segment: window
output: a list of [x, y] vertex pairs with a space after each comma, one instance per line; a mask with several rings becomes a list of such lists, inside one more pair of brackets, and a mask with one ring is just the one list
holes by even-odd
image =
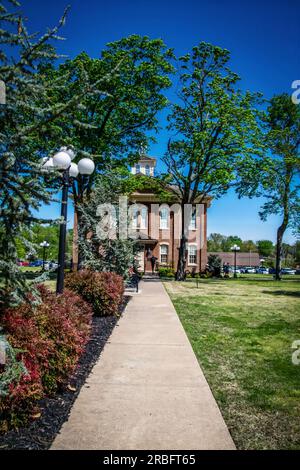
[[136, 174], [137, 174], [141, 173], [141, 169], [140, 164], [136, 164]]
[[188, 250], [188, 264], [193, 265], [195, 265], [197, 262], [197, 246], [195, 245], [189, 245]]
[[168, 229], [168, 225], [169, 211], [167, 207], [163, 207], [160, 212], [160, 229]]
[[132, 228], [136, 229], [137, 227], [138, 229], [139, 210], [138, 209], [134, 209], [132, 217]]
[[163, 264], [167, 264], [168, 262], [168, 245], [163, 244], [163, 245], [160, 246], [160, 263]]
[[150, 176], [150, 166], [147, 164], [146, 163], [145, 170], [145, 174], [148, 176]]
[[142, 208], [141, 213], [141, 221], [140, 228], [142, 229], [146, 229], [147, 225], [147, 216], [148, 212], [146, 207], [144, 208]]
[[196, 228], [196, 211], [194, 208], [192, 211], [191, 218], [189, 226], [189, 230], [195, 230]]
[[148, 212], [147, 207], [145, 207], [139, 208], [137, 207], [133, 209], [132, 218], [132, 228], [135, 229], [146, 229], [147, 227], [147, 218]]

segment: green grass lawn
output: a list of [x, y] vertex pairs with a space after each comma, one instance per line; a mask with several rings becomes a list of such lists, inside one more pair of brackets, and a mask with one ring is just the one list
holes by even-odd
[[43, 283], [43, 284], [50, 289], [50, 290], [54, 292], [56, 289], [56, 280], [48, 280]]
[[179, 283], [172, 281], [164, 283], [173, 302], [214, 395], [217, 401], [237, 447], [241, 449], [300, 449], [300, 366], [293, 365], [291, 359], [292, 352], [291, 345], [294, 340], [300, 340], [300, 277], [294, 276], [279, 282], [272, 281], [270, 276], [259, 278], [243, 277], [236, 280], [200, 280], [198, 289], [194, 281]]
[[41, 268], [42, 267], [25, 266], [20, 266], [20, 268], [19, 268], [21, 272], [30, 273], [37, 273], [42, 271]]
[[[21, 267], [21, 271], [24, 273], [26, 278], [29, 283], [35, 282], [35, 280], [39, 278], [42, 274], [41, 268], [39, 267]], [[43, 282], [50, 290], [55, 291], [56, 287], [56, 278], [57, 274], [55, 273], [48, 273], [49, 279]], [[4, 279], [0, 277], [0, 286], [5, 284], [4, 283]], [[67, 274], [69, 271], [66, 270], [65, 273]]]

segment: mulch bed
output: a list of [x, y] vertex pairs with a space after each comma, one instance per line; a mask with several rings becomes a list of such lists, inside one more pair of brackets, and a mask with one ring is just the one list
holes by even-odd
[[[67, 420], [74, 402], [87, 378], [98, 359], [119, 318], [115, 317], [93, 317], [92, 330], [91, 337], [73, 375], [70, 379], [69, 384], [77, 390], [74, 392], [66, 388], [55, 396], [50, 398], [45, 398], [38, 403], [42, 413], [40, 418], [34, 421], [27, 426], [18, 430], [11, 430], [4, 435], [0, 435], [0, 450], [24, 449], [31, 450], [44, 450], [49, 449], [64, 422]], [[121, 314], [124, 310], [129, 298], [125, 298], [120, 312]]]

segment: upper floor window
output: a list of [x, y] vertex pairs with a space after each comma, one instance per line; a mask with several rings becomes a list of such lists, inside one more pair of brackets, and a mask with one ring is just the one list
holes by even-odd
[[189, 230], [195, 230], [196, 228], [196, 211], [194, 208], [192, 211], [191, 218], [189, 226]]
[[167, 207], [163, 207], [160, 211], [160, 229], [168, 229], [169, 210]]
[[142, 207], [141, 214], [141, 221], [140, 228], [142, 229], [146, 229], [147, 227], [147, 217], [148, 211], [146, 207], [144, 207], [143, 209]]
[[197, 246], [195, 245], [189, 245], [188, 248], [188, 264], [193, 265], [195, 265], [197, 262]]
[[138, 209], [134, 209], [132, 216], [132, 228], [138, 228], [139, 222], [139, 211]]
[[132, 228], [135, 229], [146, 229], [147, 227], [147, 220], [148, 212], [147, 207], [138, 208], [138, 207], [133, 209], [132, 216]]
[[136, 164], [136, 174], [142, 173], [141, 172], [141, 168], [140, 164]]
[[167, 264], [168, 262], [168, 249], [169, 249], [168, 245], [164, 244], [163, 243], [160, 247], [160, 263], [163, 264]]
[[147, 163], [145, 166], [145, 174], [148, 176], [150, 176], [150, 167]]

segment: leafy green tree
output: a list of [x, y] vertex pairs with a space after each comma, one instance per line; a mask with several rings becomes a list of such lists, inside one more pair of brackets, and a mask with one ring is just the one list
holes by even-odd
[[252, 240], [244, 240], [246, 241], [242, 241], [241, 246], [241, 251], [244, 252], [256, 252], [258, 251], [257, 244]]
[[235, 235], [231, 235], [225, 238], [227, 239], [223, 241], [222, 246], [222, 251], [226, 252], [230, 252], [231, 251], [231, 247], [236, 244], [237, 245], [241, 248], [243, 243], [242, 239], [239, 237]]
[[[30, 229], [26, 228], [21, 231], [21, 239], [17, 237], [16, 245], [18, 258], [23, 260], [27, 259], [30, 254], [32, 259], [42, 259], [42, 249], [40, 246], [40, 242], [46, 241], [49, 243], [49, 247], [46, 253], [48, 261], [49, 260], [57, 261], [58, 257], [59, 235], [59, 224], [50, 225], [48, 224], [36, 224], [31, 225]], [[66, 249], [67, 257], [71, 259], [72, 247], [72, 239], [73, 231], [72, 229], [67, 232], [67, 244]]]
[[259, 240], [257, 243], [259, 254], [264, 257], [268, 257], [272, 255], [274, 251], [274, 245], [272, 241], [268, 240]]
[[273, 97], [270, 101], [265, 118], [265, 141], [269, 150], [269, 154], [258, 160], [254, 160], [252, 166], [244, 173], [244, 183], [239, 194], [254, 196], [262, 196], [266, 198], [266, 203], [261, 207], [260, 214], [261, 219], [265, 221], [269, 215], [277, 215], [281, 217], [281, 223], [277, 230], [276, 249], [276, 279], [280, 279], [283, 237], [288, 227], [292, 228], [297, 232], [300, 226], [299, 172], [300, 168], [299, 151], [300, 137], [300, 106], [294, 104], [288, 94], [282, 94]]
[[213, 233], [209, 235], [207, 242], [207, 247], [208, 251], [213, 252], [218, 252], [222, 251], [222, 244], [226, 241], [227, 237], [224, 235], [217, 233]]
[[[72, 144], [76, 150], [78, 159], [87, 156], [93, 159], [96, 165], [96, 171], [90, 178], [78, 176], [78, 184], [73, 184], [73, 192], [75, 207], [75, 217], [79, 216], [78, 205], [90, 194], [94, 179], [99, 172], [107, 171], [108, 167], [113, 170], [117, 167], [124, 166], [137, 159], [142, 148], [147, 147], [150, 131], [152, 135], [151, 140], [155, 140], [153, 136], [159, 130], [157, 115], [168, 103], [165, 92], [171, 85], [169, 76], [174, 69], [171, 63], [173, 56], [172, 50], [168, 49], [161, 39], [150, 39], [145, 36], [133, 35], [108, 44], [98, 59], [92, 59], [85, 53], [79, 54], [75, 59], [66, 61], [57, 70], [52, 67], [47, 69], [48, 75], [55, 78], [63, 77], [67, 74], [69, 78], [67, 86], [55, 95], [57, 102], [65, 102], [71, 98], [75, 92], [83, 91], [86, 80], [98, 80], [102, 77], [109, 77], [101, 81], [101, 94], [84, 97], [82, 105], [77, 111], [72, 121], [62, 119], [60, 123], [61, 137], [65, 145]], [[111, 78], [110, 74], [112, 69], [116, 71]], [[77, 239], [76, 224], [74, 235]], [[79, 217], [78, 224], [82, 223]]]
[[[191, 53], [180, 58], [179, 96], [180, 102], [173, 105], [169, 120], [168, 130], [177, 137], [169, 140], [168, 150], [163, 159], [167, 169], [166, 181], [173, 185], [174, 191], [177, 194], [183, 209], [184, 204], [193, 204], [196, 200], [200, 203], [209, 195], [219, 197], [227, 191], [237, 180], [240, 167], [254, 154], [259, 154], [261, 146], [260, 131], [258, 124], [259, 115], [255, 107], [259, 96], [249, 92], [243, 93], [238, 89], [239, 76], [228, 68], [230, 53], [226, 50], [203, 42], [193, 48]], [[184, 280], [186, 244], [186, 236], [182, 225], [182, 231], [176, 280]]]
[[122, 191], [124, 195], [130, 195], [134, 192], [138, 191], [143, 192], [153, 192], [158, 198], [161, 202], [170, 202], [170, 203], [174, 201], [174, 195], [172, 191], [168, 187], [160, 177], [153, 177], [141, 174], [137, 175], [126, 173], [121, 181]]
[[243, 241], [240, 237], [236, 236], [227, 236], [217, 233], [213, 233], [209, 235], [207, 242], [208, 251], [213, 252], [223, 252], [221, 251], [227, 252], [231, 251], [232, 245], [236, 244], [240, 246], [241, 250], [246, 252], [250, 251], [257, 252], [257, 247], [254, 241], [248, 240]]
[[282, 251], [281, 249], [282, 257], [282, 263], [283, 267], [294, 267], [296, 264], [296, 256], [297, 252], [296, 251], [297, 247], [296, 244], [292, 245], [287, 243], [282, 243]]

